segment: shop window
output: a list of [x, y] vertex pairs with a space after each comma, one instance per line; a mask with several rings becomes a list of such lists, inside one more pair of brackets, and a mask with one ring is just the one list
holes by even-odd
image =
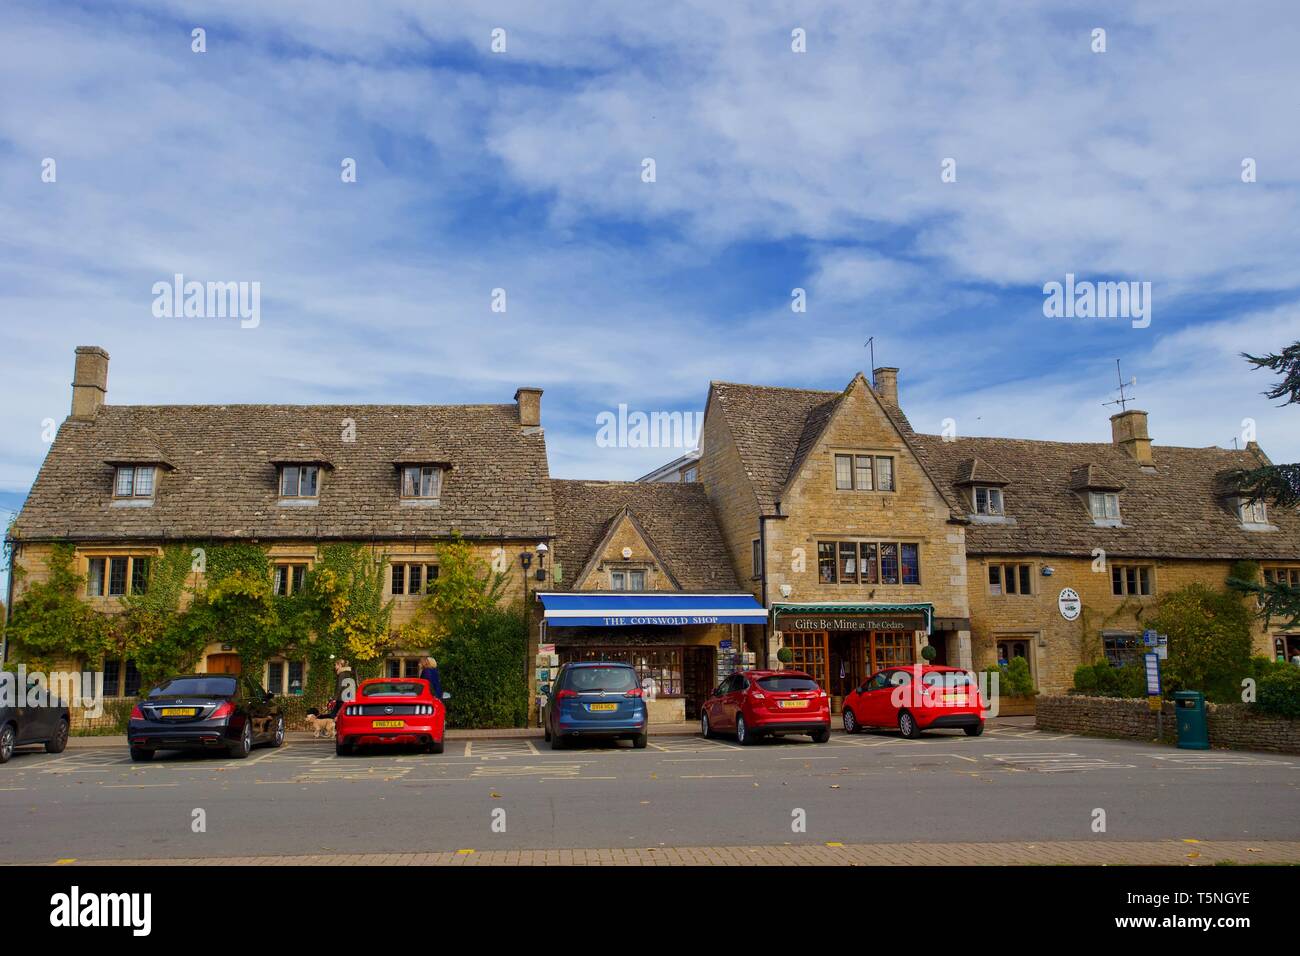
[[595, 648], [569, 647], [560, 649], [561, 664], [590, 661], [628, 664], [635, 669], [640, 685], [648, 689], [652, 680], [656, 697], [684, 697], [682, 669], [682, 647], [603, 647]]
[[1152, 594], [1151, 577], [1152, 569], [1148, 566], [1121, 565], [1111, 564], [1112, 590], [1113, 594], [1117, 596], [1148, 596]]
[[793, 658], [787, 668], [808, 673], [823, 688], [827, 688], [827, 639], [825, 634], [820, 632], [788, 632], [784, 639], [785, 646], [790, 649]]
[[873, 670], [880, 670], [887, 667], [904, 666], [914, 663], [915, 657], [914, 640], [911, 632], [874, 632], [872, 636], [871, 647]]
[[1103, 648], [1107, 662], [1116, 667], [1127, 665], [1136, 665], [1141, 662], [1144, 651], [1141, 635], [1126, 633], [1103, 633]]
[[299, 592], [303, 588], [307, 564], [297, 564], [283, 563], [274, 565], [273, 572], [274, 594], [281, 596], [285, 596]]

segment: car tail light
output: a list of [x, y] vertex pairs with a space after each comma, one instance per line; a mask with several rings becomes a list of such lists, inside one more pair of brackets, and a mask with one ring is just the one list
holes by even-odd
[[627, 691], [624, 696], [628, 698], [639, 698], [643, 696], [643, 692], [641, 688], [637, 687], [638, 688], [633, 688]]
[[556, 695], [557, 699], [563, 700], [564, 699], [578, 698], [578, 695], [576, 691], [569, 689], [565, 689], [559, 691]]
[[134, 720], [143, 720], [144, 718], [140, 705], [136, 703], [131, 711], [129, 719]]
[[819, 690], [818, 695], [819, 698], [826, 698], [829, 696], [825, 690]]
[[232, 715], [234, 711], [234, 707], [233, 703], [227, 701], [220, 704], [209, 717], [213, 719], [228, 717]]

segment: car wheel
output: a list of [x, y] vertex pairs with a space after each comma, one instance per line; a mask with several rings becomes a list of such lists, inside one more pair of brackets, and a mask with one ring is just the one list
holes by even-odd
[[743, 716], [737, 716], [736, 734], [737, 740], [741, 745], [748, 746], [757, 743], [758, 739], [758, 735], [750, 731], [746, 725]]
[[914, 739], [920, 736], [920, 731], [913, 716], [907, 711], [902, 711], [899, 716], [899, 730], [901, 735], [905, 738], [910, 739]]
[[63, 753], [67, 745], [70, 731], [69, 724], [66, 719], [61, 718], [55, 736], [45, 743], [46, 753], [53, 754]]
[[714, 736], [709, 723], [707, 712], [701, 712], [701, 734], [703, 738], [710, 739]]
[[824, 729], [812, 734], [811, 737], [814, 742], [819, 744], [828, 742], [830, 738], [830, 729], [829, 726]]
[[445, 739], [439, 739], [430, 742], [427, 746], [427, 752], [431, 754], [443, 754], [445, 747]]
[[965, 727], [964, 730], [967, 736], [976, 737], [980, 736], [984, 731], [984, 723], [982, 721], [975, 725]]
[[566, 742], [562, 736], [558, 734], [552, 734], [550, 741], [551, 750], [565, 750]]
[[350, 755], [353, 750], [352, 746], [341, 742], [336, 742], [336, 756], [342, 757]]
[[7, 725], [0, 729], [0, 764], [7, 763], [12, 757], [14, 752], [16, 740], [15, 730], [12, 725]]
[[285, 738], [285, 723], [283, 715], [277, 717], [272, 740], [272, 747], [279, 748], [284, 744]]
[[648, 744], [648, 733], [643, 733], [633, 737], [632, 741], [634, 749], [645, 749]]
[[861, 729], [851, 708], [845, 707], [842, 714], [843, 726], [845, 733], [850, 735], [858, 733]]
[[246, 719], [244, 725], [239, 741], [230, 749], [230, 756], [235, 759], [243, 759], [248, 757], [251, 752], [253, 746], [253, 742], [251, 722]]
[[155, 754], [155, 750], [146, 748], [130, 747], [130, 756], [133, 762], [146, 762], [152, 760]]

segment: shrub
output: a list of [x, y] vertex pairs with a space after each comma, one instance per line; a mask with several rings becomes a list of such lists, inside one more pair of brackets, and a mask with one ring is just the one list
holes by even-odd
[[1250, 614], [1239, 594], [1215, 590], [1201, 585], [1191, 585], [1163, 596], [1149, 627], [1169, 636], [1169, 655], [1161, 666], [1166, 693], [1184, 689], [1202, 691], [1210, 701], [1233, 702], [1240, 698], [1240, 678], [1250, 669], [1251, 629]]
[[783, 646], [777, 650], [777, 659], [783, 664], [788, 664], [792, 662], [794, 658], [792, 649], [788, 647]]
[[1257, 691], [1257, 706], [1260, 712], [1275, 716], [1295, 719], [1300, 718], [1300, 668], [1290, 664], [1285, 664], [1271, 668], [1259, 681]]
[[1080, 665], [1076, 670], [1074, 676], [1074, 689], [1078, 692], [1096, 696], [1124, 698], [1146, 697], [1145, 669], [1141, 665], [1133, 664], [1115, 667], [1104, 660], [1090, 665]]
[[523, 614], [517, 609], [490, 608], [464, 620], [461, 628], [445, 636], [436, 648], [443, 689], [452, 695], [448, 705], [448, 719], [453, 727], [516, 727], [526, 725], [528, 709], [528, 687], [524, 669], [527, 628]]
[[1001, 692], [1007, 696], [1020, 697], [1034, 696], [1037, 692], [1035, 688], [1027, 659], [1021, 657], [1013, 657], [1002, 670], [1002, 688]]

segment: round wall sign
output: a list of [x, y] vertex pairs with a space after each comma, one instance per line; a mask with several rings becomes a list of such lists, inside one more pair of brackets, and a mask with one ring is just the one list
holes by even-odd
[[1063, 618], [1069, 621], [1075, 621], [1081, 614], [1081, 599], [1074, 589], [1066, 587], [1060, 593], [1058, 599], [1058, 608]]

